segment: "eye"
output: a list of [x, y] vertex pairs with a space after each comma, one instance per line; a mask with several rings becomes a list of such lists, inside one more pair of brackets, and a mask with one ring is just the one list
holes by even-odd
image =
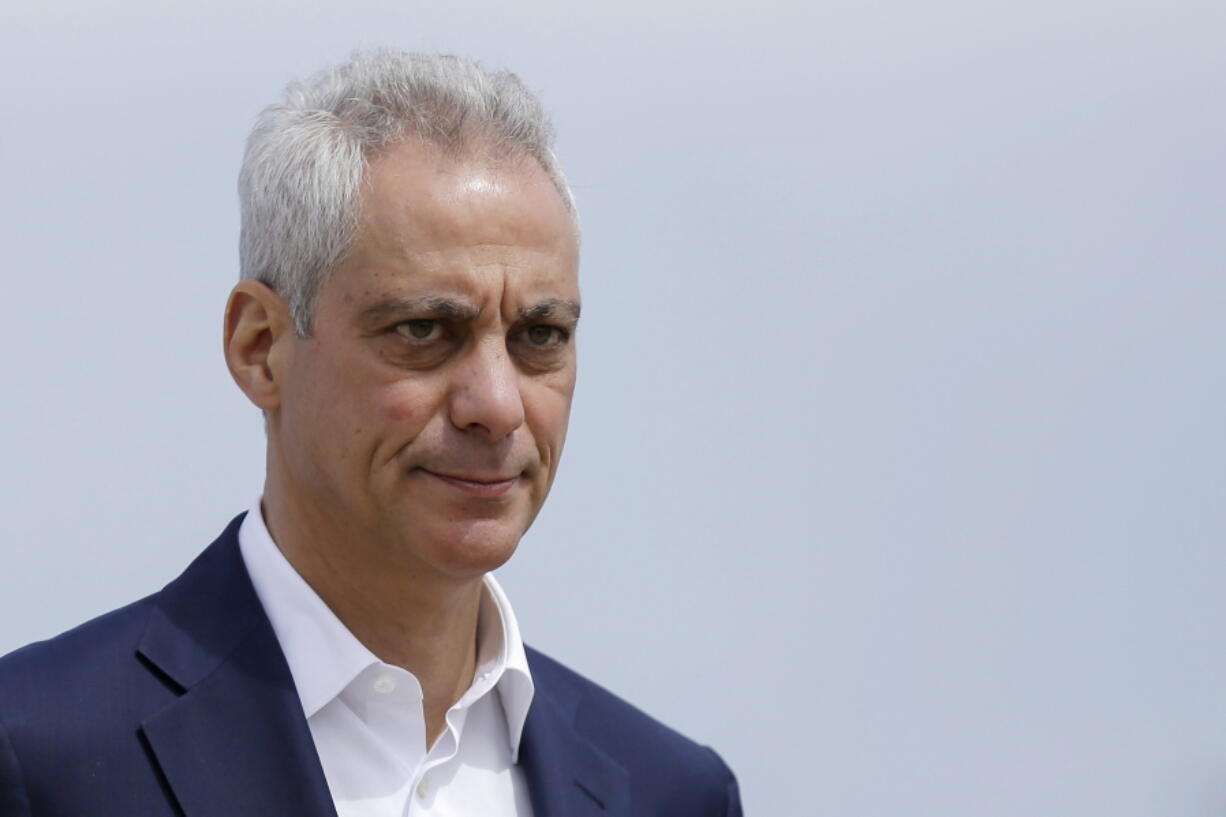
[[429, 341], [441, 339], [442, 334], [442, 326], [440, 321], [431, 319], [413, 319], [397, 324], [396, 331], [408, 339], [415, 341]]
[[546, 347], [558, 344], [565, 340], [565, 332], [557, 327], [545, 325], [536, 325], [527, 329], [525, 337], [529, 344], [536, 347]]

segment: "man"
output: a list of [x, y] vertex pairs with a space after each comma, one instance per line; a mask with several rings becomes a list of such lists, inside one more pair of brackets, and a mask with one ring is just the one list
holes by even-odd
[[523, 644], [509, 602], [489, 572], [507, 560], [546, 499], [563, 446], [576, 371], [575, 332], [579, 314], [577, 227], [570, 194], [550, 150], [551, 132], [538, 103], [513, 75], [487, 73], [468, 61], [384, 52], [367, 54], [289, 91], [285, 103], [266, 110], [249, 141], [240, 181], [243, 208], [242, 277], [226, 305], [223, 351], [236, 383], [265, 416], [268, 471], [262, 498], [163, 591], [0, 661], [0, 813], [3, 817], [273, 815], [531, 815], [546, 817], [741, 814], [735, 780], [720, 759]]

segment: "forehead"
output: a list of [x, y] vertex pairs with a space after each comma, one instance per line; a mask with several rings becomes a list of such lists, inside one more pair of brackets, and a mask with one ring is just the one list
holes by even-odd
[[325, 282], [318, 303], [319, 318], [350, 313], [350, 319], [381, 304], [404, 303], [434, 296], [456, 297], [481, 314], [489, 307], [517, 312], [534, 303], [558, 299], [578, 304], [578, 246], [569, 211], [542, 167], [533, 159], [493, 161], [481, 155], [454, 158], [416, 141], [396, 145], [372, 159], [364, 178], [356, 235], [344, 260]]
[[450, 156], [418, 140], [409, 140], [386, 149], [372, 159], [364, 176], [354, 249], [416, 257], [433, 252], [502, 247], [524, 252], [575, 256], [577, 250], [571, 217], [558, 191], [540, 164], [528, 156], [494, 158], [491, 151], [472, 151], [461, 157]]

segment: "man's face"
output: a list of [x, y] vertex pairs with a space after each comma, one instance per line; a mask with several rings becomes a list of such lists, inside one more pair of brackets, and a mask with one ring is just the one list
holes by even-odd
[[465, 578], [495, 568], [509, 557], [546, 498], [561, 456], [576, 375], [574, 333], [578, 316], [577, 247], [566, 207], [536, 161], [455, 160], [411, 142], [390, 148], [369, 165], [363, 190], [359, 225], [352, 251], [320, 289], [310, 338], [292, 340], [279, 405], [269, 429], [276, 435], [285, 494], [320, 527], [342, 536], [349, 555], [387, 563], [389, 567]]

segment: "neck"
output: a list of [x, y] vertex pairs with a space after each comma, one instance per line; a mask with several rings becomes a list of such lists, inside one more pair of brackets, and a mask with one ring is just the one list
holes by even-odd
[[444, 729], [446, 712], [470, 687], [475, 670], [478, 615], [483, 587], [481, 576], [463, 580], [447, 579], [397, 563], [379, 543], [365, 540], [360, 531], [346, 530], [311, 509], [289, 501], [270, 479], [266, 485], [262, 507], [269, 532], [283, 555], [355, 637], [381, 661], [409, 670], [421, 683], [428, 747]]

